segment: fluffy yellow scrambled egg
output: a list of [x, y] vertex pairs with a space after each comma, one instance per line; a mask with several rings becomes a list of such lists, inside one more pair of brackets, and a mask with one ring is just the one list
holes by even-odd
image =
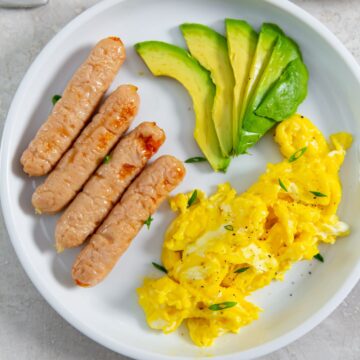
[[286, 271], [298, 260], [311, 260], [318, 252], [319, 242], [334, 243], [336, 237], [348, 234], [348, 226], [339, 220], [336, 213], [341, 197], [341, 188], [338, 173], [347, 149], [352, 143], [351, 134], [339, 133], [331, 136], [331, 146], [328, 145], [323, 135], [308, 119], [296, 115], [278, 125], [275, 138], [285, 159], [277, 164], [269, 164], [266, 171], [247, 192], [238, 196], [228, 183], [220, 185], [214, 195], [207, 197], [199, 189], [196, 201], [189, 208], [188, 201], [193, 193], [177, 195], [170, 200], [171, 208], [180, 213], [167, 230], [163, 247], [162, 262], [168, 273], [160, 279], [145, 279], [143, 286], [138, 289], [139, 301], [145, 312], [149, 326], [154, 329], [160, 329], [166, 333], [174, 331], [184, 320], [195, 345], [210, 346], [216, 337], [227, 332], [237, 332], [243, 326], [258, 318], [260, 309], [245, 299], [250, 293], [270, 283], [273, 279], [282, 280]]

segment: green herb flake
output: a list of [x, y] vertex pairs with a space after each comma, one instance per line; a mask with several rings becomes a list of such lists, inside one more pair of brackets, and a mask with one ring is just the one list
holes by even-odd
[[226, 309], [233, 307], [237, 305], [237, 302], [234, 302], [228, 301], [226, 302], [210, 305], [208, 308], [213, 311], [218, 311]]
[[307, 147], [304, 147], [298, 150], [293, 154], [289, 157], [288, 161], [291, 162], [293, 162], [297, 160], [302, 156], [303, 156], [307, 149]]
[[319, 253], [315, 255], [314, 258], [319, 261], [323, 263], [324, 263], [324, 260], [323, 256]]
[[240, 268], [233, 272], [236, 273], [242, 273], [248, 270], [250, 267], [242, 267], [244, 268]]
[[225, 225], [224, 227], [226, 230], [233, 231], [234, 229], [232, 225]]
[[288, 192], [287, 188], [286, 187], [280, 178], [279, 177], [278, 181], [281, 188], [286, 192]]
[[54, 95], [52, 98], [52, 104], [54, 105], [63, 97], [60, 95]]
[[161, 265], [154, 262], [152, 262], [152, 265], [157, 269], [167, 274], [168, 272], [165, 267]]
[[108, 164], [110, 162], [111, 158], [111, 156], [110, 155], [106, 155], [103, 160], [104, 165], [105, 164]]
[[195, 163], [206, 162], [207, 160], [206, 158], [202, 157], [194, 157], [190, 158], [186, 160], [185, 159], [185, 163]]
[[314, 196], [319, 197], [327, 197], [327, 195], [317, 191], [310, 191], [310, 194], [311, 192]]
[[187, 208], [188, 208], [193, 205], [197, 198], [197, 190], [194, 190], [191, 196], [188, 201]]
[[146, 225], [149, 230], [150, 228], [150, 226], [153, 220], [154, 220], [151, 216], [151, 214], [144, 223], [144, 225]]

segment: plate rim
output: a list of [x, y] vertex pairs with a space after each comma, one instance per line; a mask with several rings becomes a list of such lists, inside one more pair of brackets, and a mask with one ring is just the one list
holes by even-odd
[[[150, 360], [188, 359], [190, 357], [163, 355], [128, 346], [125, 342], [121, 343], [110, 338], [92, 328], [75, 316], [52, 295], [31, 261], [24, 251], [16, 233], [16, 223], [8, 210], [11, 206], [11, 200], [8, 196], [9, 172], [5, 171], [0, 173], [0, 194], [1, 206], [5, 224], [12, 245], [23, 268], [33, 284], [42, 296], [55, 311], [71, 325], [94, 341], [120, 354], [134, 358]], [[74, 18], [57, 33], [43, 48], [27, 70], [16, 91], [7, 114], [3, 130], [0, 152], [0, 168], [8, 169], [8, 151], [9, 135], [13, 128], [10, 119], [15, 117], [18, 103], [25, 93], [33, 75], [47, 56], [63, 38], [97, 14], [117, 4], [132, 1], [130, 0], [103, 0], [89, 8]], [[360, 258], [353, 272], [331, 298], [327, 301], [325, 305], [298, 326], [285, 334], [248, 350], [220, 356], [213, 356], [213, 359], [225, 359], [229, 360], [252, 359], [271, 353], [287, 345], [303, 336], [315, 327], [333, 312], [347, 296], [360, 279]], [[300, 7], [288, 0], [259, 0], [281, 9], [295, 17], [319, 34], [338, 54], [346, 64], [360, 84], [360, 66], [347, 48], [324, 24]]]

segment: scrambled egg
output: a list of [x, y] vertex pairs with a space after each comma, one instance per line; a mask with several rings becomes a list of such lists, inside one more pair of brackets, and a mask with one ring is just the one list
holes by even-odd
[[349, 227], [339, 220], [336, 213], [341, 197], [341, 188], [338, 173], [347, 149], [352, 143], [351, 135], [344, 133], [331, 135], [331, 149], [320, 131], [307, 119], [299, 115], [295, 115], [277, 126], [275, 139], [285, 159], [277, 164], [269, 164], [266, 171], [247, 192], [238, 196], [228, 183], [219, 185], [217, 193], [207, 198], [199, 189], [195, 203], [189, 207], [188, 202], [192, 194], [179, 194], [170, 200], [171, 208], [180, 213], [167, 230], [163, 247], [162, 262], [168, 273], [160, 279], [146, 279], [142, 287], [138, 289], [139, 301], [145, 312], [149, 326], [167, 333], [175, 330], [185, 321], [192, 339], [197, 346], [208, 346], [220, 335], [229, 332], [236, 333], [243, 326], [258, 318], [261, 309], [245, 299], [250, 293], [269, 284], [273, 279], [282, 280], [286, 271], [298, 260], [311, 260], [318, 252], [319, 242], [334, 243], [337, 236], [348, 235]]

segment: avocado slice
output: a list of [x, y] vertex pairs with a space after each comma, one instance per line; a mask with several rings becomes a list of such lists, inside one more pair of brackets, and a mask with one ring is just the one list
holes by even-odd
[[300, 58], [297, 58], [289, 63], [285, 70], [280, 77], [266, 95], [264, 99], [254, 113], [259, 116], [270, 118], [275, 121], [279, 122], [295, 113], [299, 104], [306, 98], [307, 92], [307, 84], [309, 77], [308, 70]]
[[167, 76], [175, 79], [181, 83], [187, 90], [192, 98], [196, 120], [194, 136], [200, 148], [215, 171], [225, 171], [230, 163], [230, 159], [223, 156], [220, 147], [212, 118], [212, 112], [215, 94], [215, 87], [208, 72], [185, 50], [173, 45], [158, 41], [147, 41], [136, 44], [135, 48], [150, 70], [156, 76]]
[[246, 88], [245, 95], [243, 110], [246, 108], [248, 101], [253, 93], [263, 72], [267, 66], [272, 54], [274, 47], [279, 36], [284, 34], [283, 32], [277, 25], [269, 23], [264, 23], [261, 28], [252, 64], [250, 70], [248, 81]]
[[237, 150], [240, 139], [240, 132], [242, 119], [241, 112], [242, 105], [244, 101], [244, 97], [249, 75], [250, 69], [255, 52], [258, 39], [258, 35], [246, 21], [234, 19], [226, 19], [225, 22], [229, 57], [232, 67], [235, 79], [235, 84], [233, 92], [234, 99], [233, 114], [233, 148]]
[[[299, 58], [302, 63], [300, 50], [297, 45], [293, 40], [282, 34], [277, 37], [276, 42], [267, 65], [260, 76], [258, 83], [248, 103], [243, 119], [241, 133], [241, 138], [238, 149], [239, 153], [243, 153], [266, 133], [271, 127], [275, 125], [275, 121], [270, 114], [264, 114], [265, 104], [257, 114], [256, 110], [260, 107], [262, 101], [267, 98], [266, 103], [269, 105], [271, 101], [275, 101], [275, 99], [271, 100], [267, 95], [268, 91], [274, 86], [291, 62]], [[301, 97], [295, 98], [289, 95], [286, 101], [291, 102], [287, 107], [296, 109], [300, 102]], [[307, 78], [301, 79], [301, 83], [293, 84], [293, 87], [302, 88], [299, 92], [306, 91], [307, 85]], [[291, 80], [299, 82], [299, 77], [295, 76]], [[289, 71], [295, 71], [291, 66]], [[272, 95], [276, 94], [275, 89]], [[279, 112], [276, 117], [279, 118]]]
[[228, 156], [232, 153], [233, 145], [233, 91], [235, 83], [233, 71], [230, 63], [226, 38], [210, 28], [200, 24], [186, 23], [179, 26], [182, 32], [190, 52], [193, 57], [206, 69], [210, 71], [211, 77], [216, 87], [213, 109], [213, 119], [222, 152], [224, 156]]

